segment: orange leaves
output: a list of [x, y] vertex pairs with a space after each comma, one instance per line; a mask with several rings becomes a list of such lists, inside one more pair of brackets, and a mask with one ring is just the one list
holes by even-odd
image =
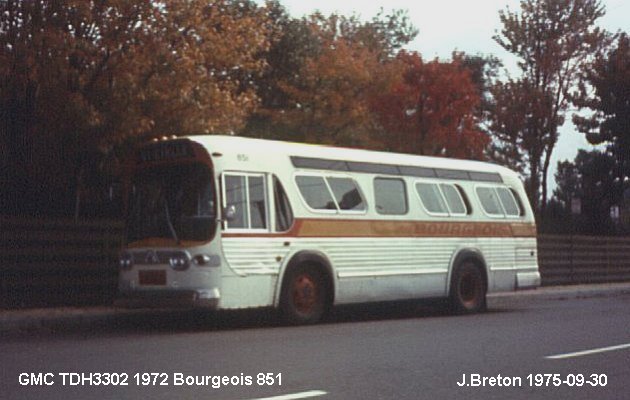
[[376, 55], [369, 50], [350, 42], [345, 38], [328, 39], [330, 32], [316, 32], [321, 39], [319, 54], [306, 59], [299, 73], [300, 78], [297, 84], [289, 81], [280, 82], [279, 87], [290, 97], [290, 109], [277, 113], [276, 118], [295, 127], [306, 141], [348, 145], [361, 145], [368, 137], [367, 133], [371, 119], [367, 103], [367, 94], [372, 86], [374, 80], [378, 79], [377, 72], [379, 66]]
[[135, 49], [139, 58], [135, 64], [139, 71], [132, 78], [143, 98], [139, 111], [154, 121], [150, 134], [194, 133], [219, 133], [236, 131], [243, 125], [247, 117], [257, 104], [257, 96], [249, 80], [263, 72], [265, 64], [258, 55], [269, 47], [265, 9], [247, 9], [235, 2], [221, 1], [210, 3], [200, 0], [175, 0], [166, 2], [160, 14], [160, 20], [152, 22], [155, 33], [147, 44]]
[[375, 97], [372, 106], [385, 130], [382, 140], [389, 150], [419, 154], [481, 159], [489, 139], [477, 126], [475, 110], [480, 101], [478, 92], [470, 77], [469, 71], [463, 68], [458, 59], [448, 62], [441, 62], [437, 60], [425, 63], [417, 53], [401, 52], [391, 67], [398, 72], [387, 91]]
[[[317, 41], [317, 50], [305, 58], [296, 74], [279, 82], [278, 86], [286, 96], [288, 107], [273, 110], [274, 119], [282, 126], [288, 126], [295, 134], [289, 139], [422, 154], [439, 155], [481, 159], [490, 139], [478, 127], [476, 113], [480, 104], [479, 90], [474, 84], [468, 71], [458, 59], [446, 63], [437, 61], [426, 63], [416, 53], [410, 54], [400, 51], [397, 56], [390, 51], [398, 45], [386, 40], [380, 21], [363, 24], [356, 20], [335, 15], [328, 17], [316, 14], [308, 21], [310, 30]], [[413, 31], [401, 25], [400, 32]]]
[[[367, 23], [355, 17], [313, 15], [307, 19], [291, 19], [278, 2], [270, 2], [263, 7], [249, 0], [57, 0], [0, 0], [0, 125], [8, 127], [0, 140], [5, 147], [7, 164], [14, 164], [15, 187], [26, 180], [51, 186], [35, 194], [65, 190], [69, 179], [80, 169], [102, 167], [99, 160], [112, 159], [129, 149], [132, 143], [152, 136], [212, 133], [238, 133], [275, 138], [431, 154], [478, 157], [487, 139], [478, 130], [473, 112], [478, 100], [465, 70], [457, 63], [423, 62], [419, 56], [396, 52], [415, 37], [417, 32], [404, 12], [381, 13]], [[43, 173], [24, 173], [26, 166]], [[35, 155], [27, 161], [23, 154]]]
[[[30, 2], [10, 0], [0, 5], [2, 13], [0, 39], [3, 76], [10, 76], [15, 96], [20, 96], [19, 85], [35, 85], [38, 93], [50, 96], [36, 98], [37, 118], [49, 131], [64, 135], [65, 129], [57, 124], [63, 120], [81, 125], [74, 131], [89, 132], [92, 143], [118, 143], [131, 137], [167, 134], [224, 132], [237, 131], [257, 104], [257, 96], [251, 80], [262, 73], [266, 65], [260, 54], [269, 48], [268, 18], [266, 9], [228, 0], [210, 2], [203, 0], [171, 0], [162, 2], [117, 0], [88, 1], [66, 0], [51, 3], [41, 0]], [[46, 106], [55, 98], [66, 99], [66, 116], [49, 113], [54, 107]], [[3, 95], [8, 95], [9, 88], [3, 88]], [[76, 115], [87, 116], [76, 120]]]
[[16, 192], [14, 204], [19, 204], [21, 197], [29, 197], [47, 204], [47, 199], [39, 193], [67, 193], [77, 171], [89, 169], [96, 172], [104, 163], [128, 151], [133, 143], [158, 135], [238, 132], [259, 102], [252, 80], [267, 68], [262, 54], [268, 49], [270, 39], [268, 11], [245, 1], [220, 0], [210, 2], [206, 0], [58, 0], [0, 1], [0, 126], [7, 126], [0, 137], [3, 148], [1, 163], [11, 165], [9, 192], [26, 182], [33, 182], [34, 191]]
[[[480, 157], [484, 139], [477, 131], [471, 109], [478, 103], [469, 78], [458, 63], [423, 62], [418, 55], [393, 52], [416, 35], [404, 13], [380, 14], [370, 22], [361, 22], [355, 17], [313, 15], [310, 19], [289, 20], [277, 6], [259, 7], [252, 2], [192, 0], [106, 0], [96, 1], [62, 0], [58, 2], [10, 0], [2, 4], [2, 76], [12, 76], [13, 96], [22, 97], [20, 90], [29, 85], [35, 86], [34, 120], [52, 136], [65, 134], [70, 129], [83, 145], [107, 148], [138, 138], [168, 134], [239, 132], [264, 100], [266, 109], [259, 113], [296, 133], [291, 139], [369, 147], [385, 146], [398, 151]], [[283, 33], [296, 40], [274, 50], [270, 47], [281, 42]], [[47, 106], [57, 99], [62, 99], [63, 107]], [[277, 70], [268, 72], [271, 64]]]

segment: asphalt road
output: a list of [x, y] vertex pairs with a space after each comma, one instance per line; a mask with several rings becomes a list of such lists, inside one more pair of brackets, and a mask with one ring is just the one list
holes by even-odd
[[[132, 322], [91, 326], [65, 331], [3, 337], [0, 342], [0, 399], [262, 399], [454, 399], [630, 399], [630, 293], [604, 297], [556, 300], [505, 297], [491, 300], [489, 313], [470, 316], [451, 316], [434, 306], [403, 304], [370, 308], [348, 308], [338, 311], [329, 322], [309, 327], [285, 327], [275, 325], [271, 317], [262, 313], [234, 313], [211, 316], [192, 313], [163, 314]], [[222, 383], [216, 376], [227, 377]], [[128, 385], [111, 385], [115, 381]], [[572, 354], [587, 350], [594, 352]]]

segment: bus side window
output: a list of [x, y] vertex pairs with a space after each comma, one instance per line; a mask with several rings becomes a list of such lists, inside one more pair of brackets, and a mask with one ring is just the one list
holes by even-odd
[[344, 211], [362, 211], [367, 208], [359, 191], [358, 186], [354, 180], [350, 178], [338, 177], [325, 177], [335, 197], [339, 210]]
[[416, 190], [425, 209], [430, 214], [448, 216], [448, 210], [444, 199], [436, 183], [429, 183], [417, 182], [415, 186]]
[[295, 177], [298, 188], [303, 199], [310, 208], [314, 210], [336, 210], [337, 208], [331, 193], [328, 188], [323, 176], [299, 175]]
[[233, 206], [235, 210], [235, 213], [233, 217], [228, 223], [229, 228], [248, 228], [246, 188], [246, 176], [229, 175], [225, 175], [224, 178], [225, 193], [227, 206]]
[[396, 178], [374, 178], [374, 191], [376, 211], [380, 214], [389, 215], [403, 215], [407, 213], [408, 209], [406, 188], [404, 180]]
[[519, 211], [519, 216], [521, 217], [525, 216], [525, 207], [524, 207], [520, 197], [516, 191], [514, 189], [510, 188], [509, 190], [512, 194], [516, 202], [520, 212]]
[[459, 193], [464, 204], [464, 206], [466, 210], [466, 215], [471, 215], [473, 210], [472, 211], [472, 206], [467, 194], [463, 187], [457, 184], [454, 184], [454, 186]]
[[295, 180], [302, 198], [309, 207], [316, 211], [343, 213], [344, 212], [360, 212], [366, 210], [366, 204], [358, 186], [354, 179], [348, 177], [332, 176], [306, 175], [296, 175]]
[[488, 215], [492, 216], [514, 218], [524, 216], [524, 209], [517, 194], [510, 188], [502, 186], [489, 186], [485, 187], [477, 187], [476, 192], [484, 210]]
[[293, 223], [293, 215], [291, 206], [287, 195], [283, 187], [278, 178], [274, 174], [273, 179], [275, 209], [276, 219], [276, 231], [281, 232], [289, 230]]
[[514, 196], [513, 192], [509, 189], [504, 187], [497, 187], [496, 190], [500, 201], [507, 216], [510, 217], [517, 217], [522, 215], [522, 212], [519, 206], [517, 201]]
[[497, 194], [494, 187], [484, 187], [477, 187], [476, 192], [478, 199], [479, 199], [483, 209], [488, 215], [496, 217], [504, 217], [504, 213]]
[[469, 211], [466, 206], [466, 202], [464, 200], [461, 189], [457, 185], [444, 183], [440, 185], [440, 186], [445, 199], [451, 216], [463, 216], [469, 214]]
[[234, 207], [235, 213], [232, 219], [227, 222], [227, 229], [268, 229], [267, 214], [267, 193], [264, 176], [262, 174], [232, 173], [225, 173], [224, 178], [225, 202], [227, 207]]
[[265, 187], [265, 181], [263, 176], [248, 176], [248, 189], [250, 222], [249, 224], [251, 229], [267, 229], [267, 197]]

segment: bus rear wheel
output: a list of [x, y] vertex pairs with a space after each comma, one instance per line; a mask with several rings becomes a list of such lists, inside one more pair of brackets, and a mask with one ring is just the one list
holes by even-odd
[[453, 273], [449, 298], [452, 311], [458, 314], [470, 314], [480, 312], [486, 310], [486, 298], [487, 286], [481, 268], [472, 262], [466, 261], [459, 266]]
[[322, 273], [312, 266], [305, 265], [296, 267], [290, 269], [285, 277], [283, 286], [280, 306], [282, 317], [285, 322], [293, 325], [306, 324], [312, 324], [318, 322], [326, 311], [328, 295], [328, 288], [323, 277]]

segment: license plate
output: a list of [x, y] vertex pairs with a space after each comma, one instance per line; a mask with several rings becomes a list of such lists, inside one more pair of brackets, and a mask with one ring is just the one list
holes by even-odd
[[140, 270], [139, 273], [139, 285], [166, 285], [166, 271], [162, 270]]

